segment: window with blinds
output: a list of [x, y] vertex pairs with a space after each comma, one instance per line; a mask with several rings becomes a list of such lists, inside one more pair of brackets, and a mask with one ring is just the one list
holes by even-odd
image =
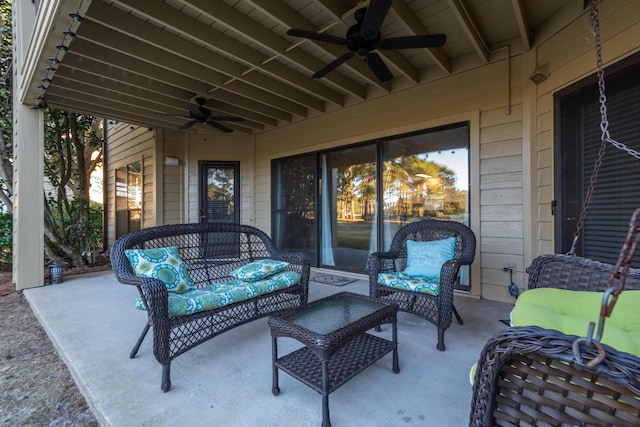
[[[601, 118], [599, 96], [596, 79], [592, 77], [578, 84], [576, 90], [555, 96], [560, 116], [557, 120], [561, 139], [556, 146], [556, 173], [557, 179], [556, 198], [559, 203], [556, 212], [556, 252], [566, 253], [571, 247], [578, 219], [596, 162], [601, 143]], [[607, 143], [604, 157], [598, 173], [592, 198], [586, 214], [586, 218], [576, 250], [578, 255], [608, 263], [615, 263], [625, 239], [630, 218], [634, 210], [640, 207], [640, 159]], [[610, 134], [612, 138], [640, 152], [640, 57], [636, 55], [618, 66], [605, 70], [608, 121]], [[636, 259], [633, 266], [640, 267], [640, 260]]]

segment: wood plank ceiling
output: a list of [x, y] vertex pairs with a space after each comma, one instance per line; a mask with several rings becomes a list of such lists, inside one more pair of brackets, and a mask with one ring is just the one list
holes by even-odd
[[[584, 1], [567, 0], [395, 0], [381, 27], [382, 37], [443, 33], [447, 35], [446, 45], [437, 48], [378, 51], [394, 75], [393, 80], [381, 84], [361, 57], [355, 57], [320, 79], [311, 78], [312, 74], [347, 51], [346, 47], [288, 36], [287, 29], [297, 28], [344, 37], [348, 28], [355, 23], [354, 12], [369, 3], [353, 0], [63, 0], [58, 10], [38, 10], [41, 20], [49, 13], [50, 24], [24, 102], [42, 107], [49, 106], [152, 127], [178, 128], [188, 122], [189, 109], [198, 97], [206, 98], [206, 107], [215, 115], [241, 116], [244, 122], [223, 122], [236, 132], [256, 133], [352, 105], [464, 71], [528, 50], [541, 41], [538, 34], [550, 34], [578, 16], [584, 11]], [[202, 123], [189, 128], [190, 133], [217, 131]]]

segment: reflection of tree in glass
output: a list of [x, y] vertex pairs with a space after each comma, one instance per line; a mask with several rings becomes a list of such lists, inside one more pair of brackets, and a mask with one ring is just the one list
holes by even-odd
[[358, 214], [364, 217], [371, 216], [370, 204], [375, 197], [375, 163], [361, 164], [338, 168], [336, 188], [337, 186], [337, 196], [338, 206], [337, 213], [339, 219], [355, 220]]
[[315, 216], [316, 178], [316, 166], [315, 155], [287, 159], [280, 161], [278, 167], [279, 175], [277, 179], [282, 190], [276, 193], [280, 198], [274, 202], [278, 218], [284, 217], [280, 232], [275, 237], [277, 246], [284, 250], [301, 250], [309, 252], [315, 252], [314, 245], [315, 230], [313, 221]]
[[465, 212], [467, 191], [461, 191], [456, 188], [456, 173], [448, 167], [415, 155], [408, 155], [384, 162], [383, 189], [386, 215], [397, 215], [403, 220], [413, 217], [429, 215], [451, 215]]
[[234, 186], [234, 169], [210, 168], [208, 176], [208, 196], [209, 200], [229, 200], [233, 198]]

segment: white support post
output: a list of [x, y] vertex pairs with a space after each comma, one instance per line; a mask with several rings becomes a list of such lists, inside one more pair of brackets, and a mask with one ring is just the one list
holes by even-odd
[[17, 290], [44, 285], [44, 169], [43, 160], [44, 124], [43, 111], [30, 109], [26, 105], [16, 105], [14, 109], [14, 137], [13, 190], [13, 277]]
[[22, 103], [23, 93], [26, 77], [24, 66], [28, 40], [33, 28], [35, 19], [35, 10], [30, 1], [20, 0], [13, 2], [13, 31], [14, 35], [13, 80], [13, 256], [13, 280], [18, 290], [34, 287], [43, 286], [44, 282], [44, 159], [43, 155], [44, 139], [44, 116], [43, 112]]

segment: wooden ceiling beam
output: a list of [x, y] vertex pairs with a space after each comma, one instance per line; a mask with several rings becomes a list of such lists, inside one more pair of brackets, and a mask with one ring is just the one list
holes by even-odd
[[[95, 105], [94, 111], [90, 110], [84, 112], [95, 113], [95, 110], [100, 111], [119, 111], [124, 117], [133, 116], [142, 124], [146, 125], [150, 125], [155, 118], [146, 114], [144, 109], [140, 109], [137, 105], [130, 104], [123, 100], [111, 99], [103, 93], [93, 92], [83, 92], [72, 87], [66, 87], [52, 86], [47, 92], [46, 100], [49, 105], [57, 98], [69, 100], [69, 104], [73, 104], [74, 101], [88, 105]], [[154, 121], [164, 123], [164, 127], [170, 127], [177, 128], [187, 122], [176, 117], [157, 115]]]
[[[275, 57], [281, 57], [289, 60], [305, 70], [315, 72], [326, 64], [307, 53], [298, 49], [287, 51], [291, 46], [291, 42], [251, 19], [239, 11], [219, 0], [183, 0], [189, 5], [210, 18], [227, 26], [258, 44], [271, 51]], [[335, 87], [346, 93], [350, 93], [362, 99], [366, 99], [366, 89], [354, 81], [341, 74], [337, 73], [324, 78]]]
[[[229, 80], [236, 80], [259, 89], [258, 93], [265, 91], [284, 100], [280, 105], [285, 106], [289, 102], [289, 111], [302, 117], [307, 117], [307, 107], [320, 112], [324, 111], [324, 101], [259, 72], [246, 73], [247, 66], [194, 43], [118, 9], [100, 1], [91, 11], [101, 18], [92, 25], [87, 25], [81, 36], [103, 43], [107, 40], [117, 46], [121, 46], [141, 58], [149, 58], [149, 62], [162, 64], [171, 63], [174, 70], [179, 72], [183, 69], [191, 75], [200, 76], [201, 81], [207, 74], [215, 86], [224, 86]], [[146, 56], [139, 56], [142, 50]], [[175, 58], [180, 58], [180, 62], [176, 62]], [[247, 93], [255, 93], [250, 89]], [[304, 108], [297, 108], [295, 104]]]
[[234, 115], [243, 117], [247, 119], [273, 127], [277, 127], [278, 121], [270, 117], [247, 110], [226, 102], [223, 102], [219, 99], [209, 99], [206, 104], [213, 108], [229, 115]]
[[[83, 114], [91, 114], [98, 117], [125, 122], [134, 125], [151, 128], [156, 127], [170, 129], [175, 129], [185, 123], [179, 123], [168, 122], [164, 120], [155, 119], [126, 112], [106, 106], [93, 104], [91, 100], [80, 100], [71, 98], [66, 95], [61, 96], [57, 94], [52, 94], [48, 100], [49, 106], [68, 111], [74, 111]], [[190, 133], [199, 133], [204, 129], [217, 133], [223, 133], [211, 127], [199, 124], [183, 132]], [[251, 130], [231, 123], [230, 128], [237, 132], [245, 134], [252, 134]], [[229, 122], [225, 122], [225, 127]]]
[[[428, 30], [417, 17], [416, 15], [405, 2], [394, 2], [392, 5], [392, 9], [396, 14], [406, 29], [414, 35], [431, 34]], [[441, 69], [449, 75], [451, 72], [451, 63], [449, 58], [441, 47], [436, 48], [429, 48], [424, 50], [433, 62]]]
[[147, 117], [140, 116], [133, 114], [125, 114], [121, 111], [111, 109], [98, 105], [94, 105], [69, 98], [64, 95], [50, 94], [47, 99], [47, 103], [50, 107], [82, 114], [88, 114], [102, 118], [115, 120], [145, 127], [156, 127], [172, 129], [176, 125], [162, 120], [151, 120]]
[[47, 92], [47, 102], [50, 96], [61, 95], [69, 96], [69, 99], [74, 99], [85, 102], [89, 100], [96, 100], [99, 105], [135, 114], [141, 117], [154, 117], [158, 120], [175, 123], [178, 127], [188, 120], [172, 116], [163, 116], [163, 114], [184, 114], [186, 110], [178, 111], [170, 111], [166, 107], [162, 110], [156, 109], [157, 105], [151, 102], [144, 103], [132, 96], [106, 89], [99, 89], [86, 84], [70, 81], [61, 77], [61, 85], [52, 86]]
[[[302, 16], [289, 6], [284, 3], [271, 0], [247, 0], [253, 5], [271, 18], [287, 28], [297, 28], [312, 31], [319, 31], [319, 28]], [[348, 66], [361, 77], [370, 83], [388, 92], [392, 91], [390, 82], [381, 82], [365, 67], [361, 67], [356, 61], [348, 61], [341, 66]], [[349, 51], [344, 47], [329, 43], [317, 42], [313, 40], [306, 40], [307, 43], [313, 43], [336, 59], [338, 57]], [[334, 16], [333, 18], [342, 21], [340, 16]], [[330, 72], [327, 76], [334, 74]]]
[[188, 110], [189, 104], [185, 99], [180, 100], [161, 94], [125, 84], [116, 80], [100, 77], [81, 70], [77, 70], [64, 66], [60, 66], [55, 78], [55, 86], [60, 86], [61, 81], [64, 81], [63, 86], [78, 87], [83, 87], [88, 91], [94, 90], [98, 91], [105, 90], [112, 92], [116, 96], [124, 95], [131, 98], [131, 102], [137, 104], [148, 103], [156, 105], [156, 108], [161, 109], [168, 107], [178, 108], [183, 107], [182, 111]]
[[310, 81], [308, 77], [277, 61], [271, 61], [269, 57], [258, 51], [240, 42], [224, 33], [217, 31], [210, 26], [185, 14], [177, 12], [175, 8], [163, 3], [147, 0], [119, 0], [117, 3], [131, 9], [164, 27], [170, 28], [184, 36], [193, 38], [207, 47], [234, 57], [245, 63], [246, 68], [243, 74], [255, 71], [261, 71], [281, 82], [294, 86], [299, 90], [339, 106], [344, 106], [344, 95], [341, 93], [315, 81]]
[[[392, 50], [379, 50], [378, 53], [389, 63], [394, 66], [415, 83], [419, 83], [419, 70], [409, 62], [403, 55], [396, 51]], [[335, 20], [342, 20], [344, 16], [345, 10], [349, 10], [349, 7], [345, 5], [342, 9], [339, 9], [340, 4], [334, 0], [317, 0], [317, 3], [321, 5], [325, 11], [331, 15]], [[359, 3], [354, 9], [367, 6], [366, 3], [361, 4]]]
[[120, 82], [136, 89], [142, 89], [169, 97], [175, 100], [180, 101], [194, 97], [196, 93], [150, 77], [134, 73], [124, 69], [118, 68], [112, 65], [107, 66], [103, 63], [87, 57], [78, 56], [75, 52], [70, 51], [58, 68], [61, 73], [67, 74], [77, 72], [95, 76], [98, 79]]
[[526, 51], [531, 49], [531, 31], [528, 26], [528, 22], [525, 9], [524, 7], [523, 0], [512, 0], [512, 4], [518, 28], [522, 41], [525, 52]]
[[292, 121], [292, 116], [286, 112], [268, 107], [261, 103], [253, 100], [246, 99], [236, 93], [223, 89], [218, 89], [209, 92], [213, 99], [223, 101], [235, 105], [242, 105], [243, 108], [256, 113], [265, 115], [288, 123]]
[[[196, 95], [205, 95], [209, 93], [211, 86], [195, 79], [157, 66], [151, 66], [143, 61], [85, 40], [77, 39], [74, 43], [74, 49], [68, 53], [63, 64], [81, 69], [90, 66], [94, 67], [89, 72], [100, 73], [106, 77], [119, 79], [123, 76], [130, 80], [138, 80], [137, 75], [142, 79], [148, 78], [159, 82], [160, 86], [176, 87], [190, 92]], [[250, 111], [255, 111], [278, 120], [291, 122], [292, 118], [290, 113], [238, 95], [235, 99], [237, 105]]]
[[[186, 100], [192, 97], [188, 95], [178, 99], [167, 96], [163, 94], [132, 86], [110, 78], [101, 77], [82, 70], [78, 70], [62, 65], [56, 74], [56, 79], [60, 77], [68, 81], [106, 89], [115, 92], [130, 95], [142, 101], [148, 101], [157, 104], [156, 110], [160, 111], [169, 106], [179, 110], [176, 114], [188, 112], [189, 107], [194, 103]], [[263, 129], [265, 124], [273, 127], [277, 126], [278, 121], [269, 117], [252, 112], [245, 109], [215, 100], [208, 100], [207, 104], [213, 108], [224, 112], [231, 115], [239, 116], [259, 124], [251, 127]], [[56, 80], [56, 84], [60, 83]]]
[[[85, 23], [82, 34], [79, 34], [74, 44], [82, 40], [87, 40], [108, 49], [112, 46], [119, 48], [118, 53], [127, 57], [122, 65], [126, 69], [128, 60], [135, 60], [142, 68], [155, 67], [180, 75], [192, 80], [197, 80], [206, 86], [208, 92], [213, 87], [223, 87], [229, 80], [228, 76], [190, 61], [181, 61], [178, 67], [176, 63], [176, 57], [162, 50], [140, 41], [132, 39], [123, 34], [108, 29], [95, 23], [91, 25]], [[307, 117], [307, 109], [301, 105], [251, 85], [244, 84], [236, 86], [238, 93], [248, 98], [262, 102], [272, 107], [303, 117]], [[138, 68], [131, 67], [132, 71], [136, 72]], [[105, 58], [111, 59], [107, 56], [98, 56]]]
[[461, 0], [446, 0], [463, 31], [474, 48], [481, 60], [485, 63], [489, 63], [489, 52], [486, 43], [477, 29], [470, 15]]

